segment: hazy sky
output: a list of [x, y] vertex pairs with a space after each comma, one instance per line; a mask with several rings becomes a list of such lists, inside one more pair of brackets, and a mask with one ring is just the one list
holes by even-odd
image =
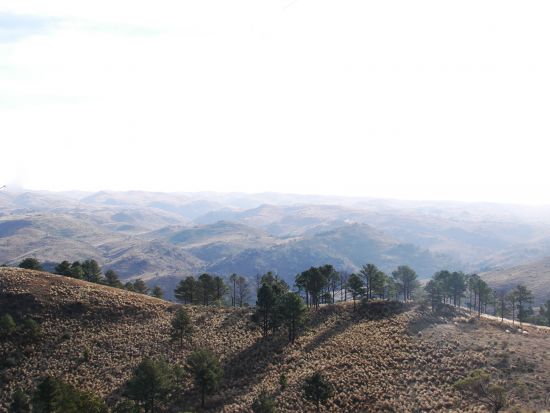
[[435, 1], [211, 0], [158, 0], [151, 2], [116, 0], [0, 0], [0, 131], [1, 141], [0, 182], [36, 189], [64, 190], [135, 189], [170, 191], [269, 191], [429, 199], [488, 200], [550, 204], [549, 176], [550, 118], [550, 3], [546, 1]]

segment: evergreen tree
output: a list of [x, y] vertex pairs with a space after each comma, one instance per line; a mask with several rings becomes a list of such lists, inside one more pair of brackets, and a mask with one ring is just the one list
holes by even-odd
[[393, 277], [398, 284], [400, 284], [403, 295], [404, 301], [409, 301], [412, 297], [412, 293], [417, 286], [417, 275], [414, 270], [407, 266], [399, 266], [392, 274]]
[[281, 299], [278, 307], [278, 311], [281, 315], [282, 319], [288, 330], [288, 338], [290, 343], [294, 343], [296, 335], [296, 330], [303, 325], [306, 315], [306, 308], [301, 297], [297, 293], [287, 292]]
[[83, 262], [81, 267], [82, 267], [84, 279], [89, 282], [98, 283], [101, 281], [101, 277], [102, 273], [99, 264], [94, 259], [90, 259]]
[[71, 269], [71, 265], [68, 261], [64, 260], [55, 267], [55, 274], [61, 275], [64, 276], [69, 276], [69, 278], [72, 274]]
[[198, 296], [197, 292], [198, 288], [196, 280], [192, 276], [188, 276], [183, 280], [180, 281], [176, 288], [174, 292], [175, 298], [180, 302], [184, 304], [193, 304], [197, 300]]
[[115, 271], [111, 269], [110, 269], [105, 272], [105, 277], [104, 281], [106, 285], [116, 288], [123, 288], [123, 285]]
[[549, 299], [540, 307], [539, 311], [540, 315], [544, 319], [547, 326], [550, 326], [550, 299]]
[[80, 262], [76, 261], [71, 264], [70, 276], [69, 274], [69, 276], [76, 279], [83, 279], [84, 277], [84, 271]]
[[236, 283], [238, 278], [237, 274], [234, 273], [230, 275], [229, 279], [231, 283], [232, 287], [231, 293], [232, 295], [232, 302], [231, 304], [234, 308], [236, 305]]
[[38, 385], [34, 393], [32, 403], [32, 413], [79, 413], [83, 412], [90, 413], [107, 413], [108, 409], [103, 401], [89, 393], [81, 391], [62, 381], [48, 376]]
[[228, 288], [223, 279], [219, 276], [215, 276], [212, 281], [212, 294], [211, 292], [213, 302], [218, 305], [223, 305], [223, 300], [228, 291]]
[[156, 298], [163, 299], [164, 295], [162, 290], [159, 286], [155, 286], [152, 291], [151, 294], [152, 296]]
[[170, 369], [167, 363], [161, 360], [154, 360], [150, 358], [145, 358], [136, 368], [131, 378], [126, 385], [126, 393], [129, 398], [142, 404], [147, 412], [153, 413], [157, 411], [158, 403], [164, 401], [171, 390], [173, 385], [173, 380]]
[[234, 306], [238, 305], [239, 307], [243, 307], [244, 304], [246, 304], [249, 298], [250, 292], [247, 279], [240, 275], [237, 279], [235, 284], [237, 288], [236, 302], [235, 302]]
[[271, 323], [275, 309], [276, 309], [277, 299], [274, 293], [272, 285], [266, 283], [261, 285], [257, 295], [256, 308], [256, 317], [262, 327], [262, 332], [264, 337], [267, 336]]
[[172, 338], [180, 341], [180, 348], [183, 348], [183, 342], [185, 338], [190, 339], [193, 333], [193, 327], [190, 315], [186, 309], [181, 306], [177, 311], [172, 319], [171, 323], [172, 331]]
[[214, 279], [209, 273], [204, 273], [199, 276], [198, 280], [197, 289], [199, 293], [201, 300], [202, 305], [208, 306], [211, 303], [215, 294], [216, 288], [215, 284]]
[[517, 305], [518, 313], [517, 315], [520, 322], [520, 324], [526, 321], [529, 316], [532, 315], [533, 311], [531, 307], [533, 300], [533, 295], [531, 291], [524, 285], [517, 285], [513, 293], [515, 296]]
[[306, 379], [303, 388], [305, 399], [312, 402], [316, 405], [317, 412], [321, 411], [320, 410], [320, 404], [324, 404], [328, 399], [332, 397], [334, 393], [332, 385], [318, 372], [316, 372], [310, 377]]
[[141, 278], [138, 278], [134, 281], [133, 286], [133, 290], [134, 292], [142, 294], [147, 295], [149, 291], [149, 289], [146, 284]]
[[43, 271], [43, 269], [39, 261], [35, 258], [26, 258], [19, 263], [19, 268], [34, 270], [39, 271]]
[[363, 281], [359, 275], [354, 273], [349, 276], [348, 283], [348, 287], [351, 293], [353, 300], [353, 305], [354, 311], [356, 308], [356, 299], [364, 294], [365, 290]]
[[223, 372], [218, 359], [210, 350], [204, 349], [194, 351], [190, 354], [187, 360], [187, 370], [192, 376], [196, 386], [200, 392], [201, 396], [201, 407], [204, 407], [205, 403], [205, 395], [213, 393], [218, 387], [222, 377]]

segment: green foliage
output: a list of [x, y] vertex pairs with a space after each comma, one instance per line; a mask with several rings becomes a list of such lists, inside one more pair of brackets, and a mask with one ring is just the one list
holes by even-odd
[[68, 261], [64, 260], [56, 266], [54, 270], [56, 274], [64, 276], [71, 276], [72, 274], [71, 269], [71, 265]]
[[320, 409], [320, 404], [324, 404], [329, 398], [333, 397], [334, 393], [333, 387], [318, 371], [311, 376], [305, 380], [303, 387], [304, 396], [306, 400], [313, 402], [316, 406], [318, 412]]
[[266, 392], [262, 392], [253, 402], [252, 407], [252, 411], [255, 413], [273, 413], [277, 412], [274, 398]]
[[307, 309], [301, 297], [297, 293], [287, 292], [280, 299], [277, 312], [280, 316], [284, 325], [288, 328], [288, 338], [290, 343], [295, 342], [296, 330], [303, 325], [306, 318]]
[[218, 387], [222, 377], [223, 371], [218, 359], [209, 349], [200, 349], [191, 353], [187, 359], [187, 364], [186, 368], [193, 378], [195, 385], [199, 389], [201, 396], [201, 406], [204, 407], [206, 394], [212, 394]]
[[91, 260], [87, 260], [82, 263], [81, 268], [82, 266], [83, 275], [84, 279], [89, 282], [98, 283], [101, 281], [101, 277], [102, 273], [99, 265], [96, 260], [92, 259]]
[[80, 262], [76, 261], [71, 264], [71, 272], [70, 276], [73, 278], [78, 279], [83, 279], [84, 277], [84, 271]]
[[41, 336], [41, 329], [39, 323], [34, 320], [30, 318], [26, 318], [23, 322], [21, 326], [21, 332], [25, 340], [29, 342], [35, 342], [39, 340]]
[[354, 273], [349, 276], [347, 285], [352, 295], [354, 306], [354, 310], [355, 308], [355, 302], [357, 298], [363, 295], [365, 291], [364, 287], [364, 283], [360, 276]]
[[184, 304], [191, 304], [195, 303], [198, 298], [198, 286], [196, 280], [192, 276], [188, 276], [183, 280], [181, 280], [177, 286], [174, 292], [175, 298], [180, 302]]
[[8, 409], [8, 413], [31, 413], [31, 408], [30, 399], [28, 395], [19, 388], [15, 390], [12, 396], [12, 401]]
[[112, 413], [142, 413], [143, 409], [133, 400], [125, 399], [123, 399], [118, 401], [118, 402], [112, 410]]
[[81, 391], [62, 381], [48, 376], [37, 386], [33, 396], [32, 407], [33, 413], [79, 413], [83, 412], [92, 413], [107, 413], [108, 409], [103, 401], [89, 393]]
[[286, 375], [283, 371], [280, 376], [279, 379], [279, 383], [281, 391], [287, 390], [286, 389], [288, 385], [288, 380]]
[[550, 326], [550, 299], [540, 306], [539, 313], [541, 317], [544, 321], [547, 326]]
[[392, 272], [392, 276], [402, 292], [404, 301], [410, 300], [412, 298], [412, 294], [414, 290], [418, 285], [416, 272], [408, 266], [399, 266], [396, 270]]
[[164, 297], [163, 291], [162, 290], [159, 286], [155, 286], [152, 291], [151, 294], [152, 296], [156, 298], [163, 299]]
[[276, 324], [276, 312], [278, 297], [276, 294], [272, 285], [267, 283], [263, 283], [257, 293], [256, 312], [255, 310], [254, 318], [262, 327], [262, 332], [264, 336], [267, 336], [270, 328], [274, 328]]
[[181, 349], [183, 346], [183, 342], [185, 338], [191, 339], [193, 332], [193, 327], [192, 322], [190, 316], [188, 312], [184, 307], [180, 307], [177, 311], [172, 319], [171, 324], [171, 335], [174, 340], [179, 340]]
[[164, 401], [173, 387], [173, 378], [168, 364], [162, 360], [156, 360], [149, 358], [145, 358], [136, 368], [131, 378], [126, 385], [126, 394], [129, 398], [142, 404], [145, 408], [146, 412], [155, 412], [157, 408], [158, 403]]
[[134, 281], [133, 286], [133, 290], [134, 292], [142, 294], [147, 295], [149, 291], [149, 289], [146, 284], [141, 278], [138, 278]]
[[507, 405], [507, 398], [506, 389], [501, 385], [493, 383], [491, 378], [491, 374], [481, 369], [473, 372], [467, 377], [456, 382], [455, 387], [474, 400], [484, 404], [493, 412], [497, 413]]
[[7, 337], [12, 334], [16, 331], [17, 326], [14, 320], [11, 315], [6, 313], [0, 317], [0, 337]]
[[35, 258], [26, 258], [20, 262], [18, 266], [19, 266], [19, 268], [27, 269], [39, 271], [43, 271], [43, 269], [39, 261]]
[[520, 284], [516, 286], [512, 293], [515, 297], [515, 301], [517, 304], [518, 313], [517, 315], [519, 322], [526, 322], [529, 316], [533, 315], [533, 311], [531, 305], [533, 301], [533, 295], [531, 291], [525, 286]]
[[104, 283], [109, 286], [116, 288], [123, 288], [123, 285], [115, 271], [111, 269], [110, 269], [105, 272], [105, 274]]

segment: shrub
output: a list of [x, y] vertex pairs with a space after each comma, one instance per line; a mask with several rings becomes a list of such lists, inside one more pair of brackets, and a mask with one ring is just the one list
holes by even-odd
[[33, 270], [42, 271], [43, 269], [40, 263], [37, 259], [33, 258], [26, 258], [20, 262], [19, 267], [20, 268]]
[[491, 375], [487, 372], [481, 369], [473, 372], [467, 377], [455, 383], [455, 387], [471, 398], [484, 404], [494, 413], [497, 413], [507, 405], [506, 389], [500, 385], [492, 383]]
[[0, 319], [0, 336], [2, 337], [6, 337], [10, 335], [14, 332], [15, 332], [17, 326], [14, 320], [10, 314], [4, 314]]
[[313, 373], [313, 375], [306, 379], [303, 387], [304, 395], [305, 399], [314, 403], [318, 412], [320, 411], [320, 404], [323, 404], [330, 398], [334, 395], [333, 387], [319, 372]]
[[11, 403], [8, 412], [11, 413], [30, 413], [31, 411], [30, 399], [27, 394], [18, 388], [13, 394]]
[[252, 405], [252, 409], [254, 413], [276, 413], [276, 408], [274, 398], [266, 392], [262, 392], [254, 401]]

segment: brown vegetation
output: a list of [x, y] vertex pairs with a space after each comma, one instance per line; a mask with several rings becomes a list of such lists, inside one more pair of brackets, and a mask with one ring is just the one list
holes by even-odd
[[[81, 389], [91, 391], [111, 402], [119, 397], [121, 388], [144, 356], [165, 357], [170, 364], [183, 366], [185, 360], [194, 348], [211, 348], [220, 358], [225, 373], [219, 391], [207, 400], [205, 411], [250, 412], [253, 401], [262, 393], [272, 394], [279, 412], [315, 411], [315, 406], [303, 398], [303, 381], [318, 371], [334, 386], [334, 396], [327, 401], [321, 411], [359, 412], [364, 411], [482, 411], [481, 405], [464, 399], [453, 384], [475, 369], [490, 366], [494, 358], [472, 345], [462, 344], [453, 334], [444, 339], [432, 329], [440, 328], [436, 321], [450, 330], [459, 328], [445, 319], [431, 318], [418, 310], [397, 305], [389, 311], [386, 303], [372, 303], [353, 312], [350, 304], [323, 306], [317, 311], [312, 311], [306, 328], [290, 346], [284, 332], [263, 339], [259, 328], [250, 321], [251, 310], [187, 306], [196, 331], [190, 344], [184, 341], [183, 348], [171, 340], [171, 320], [177, 306], [161, 300], [121, 290], [39, 272], [3, 267], [0, 271], [0, 313], [10, 312], [17, 322], [30, 315], [41, 324], [41, 341], [22, 346], [12, 340], [0, 341], [0, 357], [12, 357], [15, 364], [0, 371], [0, 412], [5, 410], [12, 392], [18, 387], [28, 390], [34, 386], [37, 379], [48, 374], [63, 379]], [[188, 410], [196, 410], [200, 404], [200, 396], [188, 377], [182, 383], [181, 400]], [[540, 339], [534, 350], [547, 357], [549, 340]], [[279, 380], [283, 374], [287, 380], [283, 391]], [[471, 333], [484, 335], [480, 328]], [[429, 327], [419, 334], [420, 327]], [[511, 341], [507, 351], [513, 351]]]

